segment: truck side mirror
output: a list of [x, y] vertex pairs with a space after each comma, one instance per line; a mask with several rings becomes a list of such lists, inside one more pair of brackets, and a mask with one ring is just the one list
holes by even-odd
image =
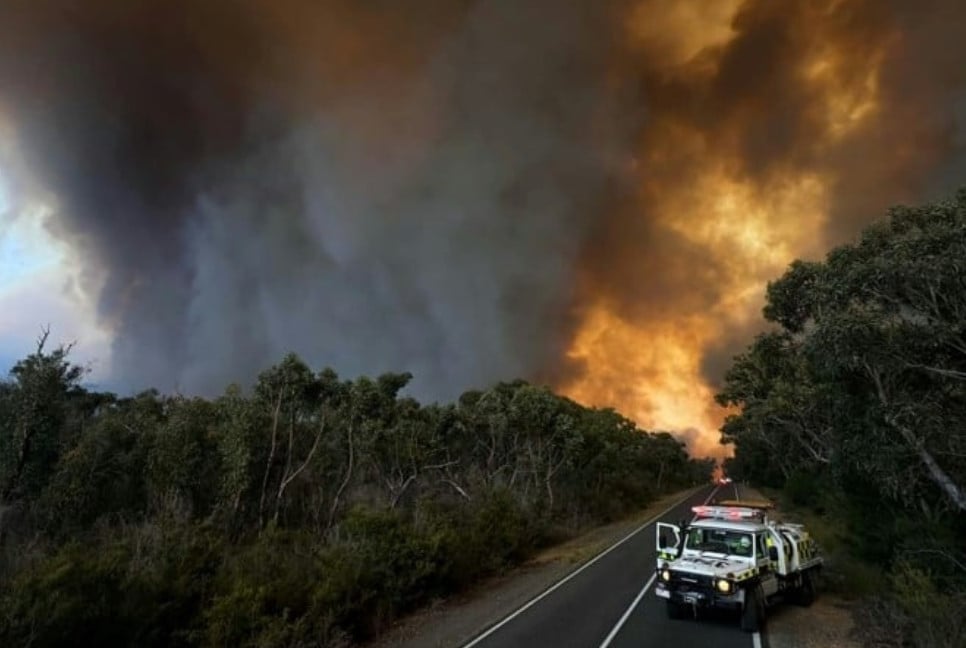
[[773, 547], [769, 547], [768, 553], [771, 561], [778, 561], [779, 556], [778, 551], [776, 547], [772, 546]]

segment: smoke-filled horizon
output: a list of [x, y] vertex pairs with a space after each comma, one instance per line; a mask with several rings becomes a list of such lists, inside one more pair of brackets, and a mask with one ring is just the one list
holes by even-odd
[[113, 333], [112, 373], [132, 386], [210, 394], [251, 377], [289, 350], [348, 375], [412, 371], [414, 395], [426, 400], [451, 399], [464, 390], [519, 377], [548, 382], [586, 404], [616, 407], [647, 428], [677, 430], [695, 451], [715, 453], [719, 419], [710, 398], [730, 359], [759, 328], [764, 285], [797, 256], [817, 256], [899, 201], [922, 200], [957, 185], [966, 141], [966, 52], [961, 51], [966, 9], [954, 0], [908, 3], [855, 0], [772, 2], [765, 0], [460, 1], [422, 0], [412, 3], [290, 0], [239, 1], [8, 0], [0, 6], [0, 126], [17, 153], [21, 192], [52, 203], [51, 230], [77, 252], [103, 324]]

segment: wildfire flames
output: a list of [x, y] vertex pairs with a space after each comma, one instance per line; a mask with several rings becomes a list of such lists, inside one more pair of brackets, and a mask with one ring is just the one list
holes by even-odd
[[[697, 453], [722, 456], [717, 433], [725, 413], [712, 402], [714, 391], [701, 362], [727, 332], [757, 327], [766, 281], [779, 275], [792, 259], [817, 255], [826, 243], [831, 186], [837, 179], [827, 161], [837, 145], [872, 122], [877, 114], [879, 70], [889, 38], [887, 31], [857, 52], [853, 41], [833, 38], [841, 2], [799, 6], [800, 27], [780, 32], [802, 56], [784, 73], [805, 105], [801, 106], [808, 125], [806, 151], [789, 151], [787, 158], [771, 160], [766, 170], [748, 168], [747, 142], [770, 137], [767, 113], [789, 99], [781, 94], [760, 97], [759, 80], [767, 84], [772, 78], [757, 79], [749, 68], [745, 95], [715, 104], [715, 95], [729, 60], [757, 26], [746, 11], [754, 3], [726, 2], [707, 2], [662, 1], [642, 3], [633, 13], [629, 25], [630, 42], [661, 61], [646, 80], [653, 95], [673, 98], [656, 104], [634, 165], [640, 189], [637, 203], [641, 216], [667, 234], [684, 240], [693, 250], [685, 267], [672, 257], [663, 268], [644, 263], [635, 277], [633, 264], [621, 265], [632, 273], [622, 281], [663, 282], [662, 275], [672, 275], [669, 284], [680, 291], [640, 312], [627, 312], [625, 304], [594, 298], [598, 286], [591, 280], [583, 319], [567, 356], [584, 370], [561, 388], [577, 401], [618, 408], [647, 428], [682, 432]], [[651, 253], [642, 244], [641, 255]]]

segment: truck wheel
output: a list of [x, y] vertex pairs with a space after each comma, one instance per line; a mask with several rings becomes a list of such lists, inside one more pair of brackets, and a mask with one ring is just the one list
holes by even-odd
[[759, 586], [755, 588], [747, 590], [744, 605], [741, 616], [741, 629], [746, 632], [758, 632], [764, 627], [765, 621], [765, 598]]
[[666, 601], [667, 617], [670, 619], [675, 620], [684, 618], [684, 606], [675, 602], [669, 600]]
[[805, 607], [810, 607], [816, 598], [816, 585], [813, 573], [809, 570], [802, 573], [801, 578], [801, 583], [795, 594], [795, 602], [799, 605]]

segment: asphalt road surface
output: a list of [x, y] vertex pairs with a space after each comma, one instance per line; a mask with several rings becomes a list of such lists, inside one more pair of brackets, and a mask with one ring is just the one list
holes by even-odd
[[654, 595], [653, 586], [656, 560], [655, 525], [657, 521], [676, 523], [694, 517], [690, 507], [704, 503], [712, 498], [729, 499], [740, 495], [738, 485], [710, 486], [699, 490], [584, 565], [534, 599], [469, 642], [462, 648], [640, 648], [664, 646], [730, 648], [757, 648], [762, 645], [761, 637], [740, 631], [736, 616], [705, 613], [700, 620], [669, 620], [666, 615], [665, 602]]

